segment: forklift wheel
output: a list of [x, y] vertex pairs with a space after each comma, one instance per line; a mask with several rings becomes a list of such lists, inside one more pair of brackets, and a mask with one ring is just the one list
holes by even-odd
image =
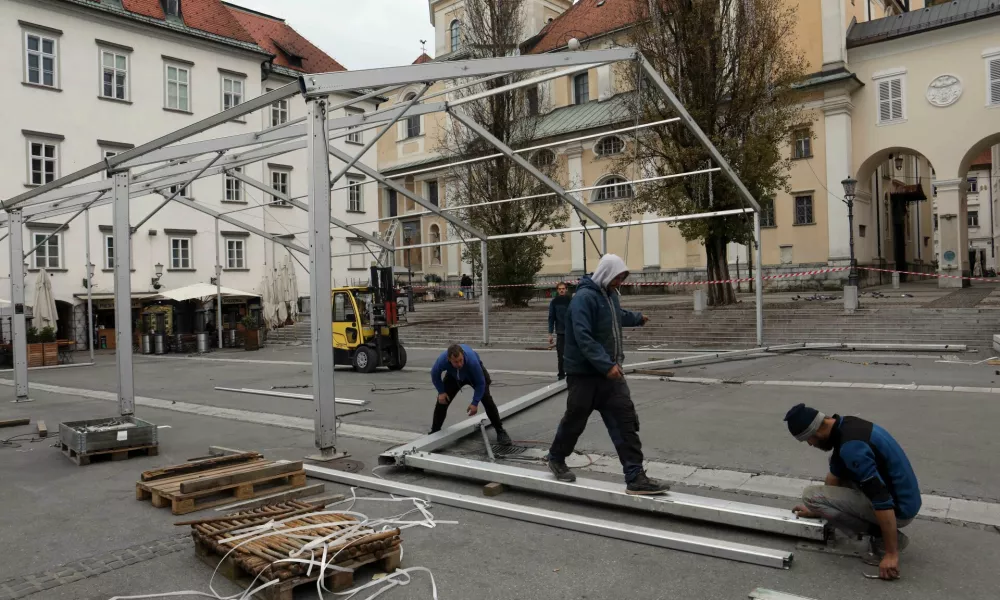
[[398, 349], [398, 353], [397, 360], [389, 366], [389, 370], [402, 370], [406, 365], [407, 359], [407, 355], [404, 347], [399, 343]]
[[364, 373], [370, 373], [374, 371], [377, 365], [377, 356], [374, 350], [367, 346], [359, 346], [355, 353], [353, 361], [354, 370]]

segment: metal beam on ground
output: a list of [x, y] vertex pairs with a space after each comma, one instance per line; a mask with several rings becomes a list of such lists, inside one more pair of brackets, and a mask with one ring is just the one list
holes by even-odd
[[[624, 365], [625, 374], [633, 372], [637, 369], [646, 369], [670, 366], [688, 366], [718, 362], [755, 355], [765, 355], [770, 352], [793, 351], [808, 349], [808, 343], [795, 343], [783, 345], [710, 353], [706, 353], [685, 357], [662, 359]], [[833, 349], [839, 345], [831, 343], [832, 344], [815, 344], [815, 349]]]
[[15, 402], [29, 401], [26, 326], [24, 290], [25, 265], [23, 258], [23, 240], [22, 211], [18, 209], [8, 209], [9, 227], [8, 247], [10, 264], [10, 297], [12, 312], [12, 330], [13, 370], [15, 385]]
[[812, 599], [800, 596], [763, 588], [756, 588], [747, 596], [751, 600], [810, 600]]
[[639, 496], [626, 494], [623, 484], [599, 480], [578, 478], [575, 483], [559, 482], [548, 472], [501, 464], [488, 463], [459, 457], [421, 452], [404, 456], [405, 465], [430, 472], [480, 481], [494, 482], [529, 491], [581, 500], [623, 508], [656, 513], [813, 540], [826, 540], [827, 528], [823, 520], [799, 519], [786, 508], [778, 508], [674, 492], [658, 496]]
[[581, 516], [569, 513], [552, 511], [475, 496], [467, 495], [310, 465], [304, 465], [309, 477], [382, 492], [420, 498], [438, 504], [527, 522], [616, 539], [780, 569], [788, 569], [794, 557], [791, 552], [671, 532], [612, 521]]
[[133, 415], [135, 411], [135, 404], [133, 370], [132, 340], [133, 324], [131, 318], [131, 228], [129, 218], [129, 174], [126, 169], [112, 174], [114, 267], [114, 296], [116, 339], [116, 363], [118, 380], [117, 384], [119, 412], [122, 416]]
[[[220, 391], [283, 398], [302, 400], [314, 400], [314, 396], [310, 394], [302, 394], [272, 390], [267, 390], [247, 388], [236, 388], [217, 386], [213, 389]], [[370, 401], [345, 398], [335, 398], [335, 403], [356, 406], [366, 406]]]
[[384, 85], [402, 85], [424, 82], [487, 76], [502, 72], [514, 72], [533, 71], [595, 63], [605, 63], [632, 60], [639, 54], [633, 49], [621, 48], [606, 50], [582, 51], [459, 61], [434, 62], [418, 65], [306, 75], [300, 77], [299, 85], [302, 92], [307, 97], [328, 95], [337, 91], [369, 88]]
[[[381, 455], [379, 459], [380, 464], [403, 464], [402, 458], [404, 454], [416, 452], [433, 452], [448, 446], [456, 442], [466, 436], [476, 432], [481, 422], [481, 417], [476, 416], [464, 420], [438, 432], [426, 435], [406, 444], [392, 448]], [[497, 407], [501, 419], [517, 413], [566, 390], [566, 381], [562, 380], [548, 385]]]

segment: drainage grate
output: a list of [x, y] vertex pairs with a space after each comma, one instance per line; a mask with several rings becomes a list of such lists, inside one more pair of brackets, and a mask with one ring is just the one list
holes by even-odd
[[363, 471], [365, 466], [363, 462], [347, 458], [343, 458], [331, 461], [325, 465], [333, 469], [350, 473], [359, 473]]
[[506, 446], [493, 444], [492, 447], [493, 454], [497, 457], [503, 457], [523, 454], [528, 448], [523, 446], [514, 446], [516, 445]]

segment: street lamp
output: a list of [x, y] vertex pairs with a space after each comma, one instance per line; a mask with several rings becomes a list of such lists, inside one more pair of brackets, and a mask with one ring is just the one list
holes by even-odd
[[847, 205], [848, 209], [848, 217], [850, 232], [849, 238], [850, 258], [850, 268], [848, 282], [849, 286], [858, 286], [858, 278], [857, 265], [854, 247], [854, 234], [853, 211], [857, 180], [849, 176], [841, 182], [844, 189], [844, 201]]
[[155, 270], [155, 276], [151, 282], [153, 288], [158, 290], [160, 286], [159, 282], [163, 274], [163, 264], [158, 263], [154, 266]]

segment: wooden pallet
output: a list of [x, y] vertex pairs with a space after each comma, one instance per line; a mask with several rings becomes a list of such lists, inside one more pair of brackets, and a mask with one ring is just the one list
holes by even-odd
[[[336, 515], [311, 516], [312, 512], [323, 509], [303, 502], [292, 501], [220, 517], [191, 522], [196, 554], [202, 561], [241, 587], [258, 587], [275, 579], [279, 581], [254, 596], [268, 600], [292, 600], [296, 589], [302, 587], [315, 587], [319, 578], [317, 569], [313, 569], [314, 575], [306, 575], [306, 566], [277, 562], [282, 556], [287, 557], [289, 549], [303, 543], [277, 535], [232, 549], [234, 544], [218, 543], [237, 529], [274, 519], [286, 520], [289, 527], [309, 523], [329, 523], [330, 530], [322, 530], [324, 534], [336, 528], [354, 525], [355, 521], [348, 516]], [[401, 542], [398, 529], [388, 532], [358, 536], [343, 551], [343, 559], [333, 564], [353, 571], [328, 571], [324, 584], [327, 589], [337, 593], [354, 586], [354, 570], [371, 565], [379, 567], [386, 573], [393, 573], [400, 566]], [[295, 515], [301, 515], [302, 521], [290, 521]]]
[[65, 444], [60, 444], [62, 453], [79, 466], [89, 465], [92, 462], [124, 460], [140, 456], [158, 456], [158, 445], [151, 445], [122, 448], [116, 448], [88, 453], [81, 453]]
[[[149, 481], [136, 482], [136, 500], [150, 500], [155, 508], [170, 507], [174, 515], [186, 514], [211, 507], [301, 487], [306, 486], [306, 473], [301, 469], [290, 472], [262, 475], [257, 474], [282, 463], [266, 460], [256, 460], [251, 462]], [[180, 491], [185, 483], [193, 484], [207, 478], [218, 479], [227, 483], [187, 493]]]

